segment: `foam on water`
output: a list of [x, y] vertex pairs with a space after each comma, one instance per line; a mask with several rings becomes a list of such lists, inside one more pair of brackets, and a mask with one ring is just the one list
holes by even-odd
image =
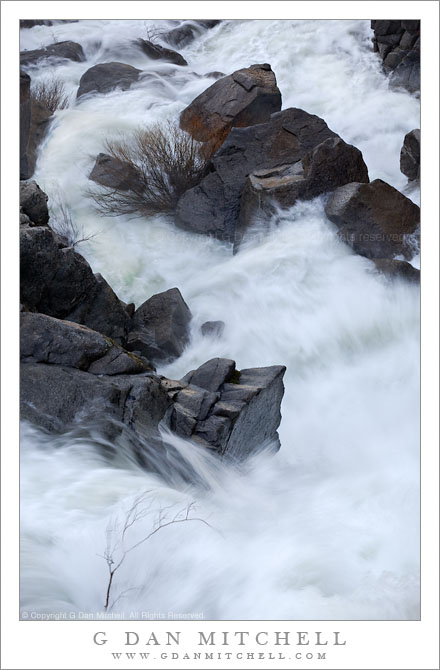
[[[129, 546], [149, 534], [161, 509], [171, 516], [195, 503], [191, 515], [207, 521], [179, 523], [163, 529], [127, 555], [114, 583], [114, 611], [201, 612], [208, 619], [413, 619], [418, 617], [418, 471], [419, 297], [417, 288], [402, 282], [391, 283], [372, 271], [372, 262], [356, 255], [337, 238], [335, 227], [324, 217], [324, 196], [275, 215], [269, 232], [254, 231], [235, 257], [228, 245], [175, 229], [164, 217], [100, 219], [84, 194], [90, 184], [87, 177], [105, 138], [163, 118], [176, 118], [181, 109], [215, 80], [192, 75], [221, 70], [228, 73], [256, 62], [270, 62], [276, 74], [285, 107], [296, 106], [323, 117], [331, 128], [363, 151], [371, 179], [381, 178], [403, 191], [407, 182], [399, 170], [399, 153], [404, 134], [419, 125], [419, 101], [404, 91], [390, 91], [377, 55], [371, 53], [369, 21], [239, 21], [222, 23], [180, 51], [190, 65], [181, 69], [152, 62], [125, 43], [146, 33], [143, 21], [87, 21], [24, 30], [22, 47], [33, 48], [64, 39], [81, 42], [88, 58], [86, 63], [65, 63], [54, 68], [74, 97], [81, 74], [98, 61], [122, 60], [146, 71], [148, 75], [129, 91], [88, 98], [58, 113], [40, 153], [35, 179], [52, 199], [59, 193], [71, 208], [75, 223], [87, 233], [100, 233], [79, 247], [96, 272], [101, 272], [123, 300], [139, 304], [153, 294], [177, 285], [192, 310], [191, 342], [179, 359], [159, 371], [175, 379], [215, 355], [234, 358], [239, 368], [277, 364], [287, 365], [280, 431], [282, 448], [276, 456], [263, 453], [241, 468], [221, 465], [189, 442], [165, 435], [198, 474], [204, 486], [169, 484], [139, 468], [122, 440], [114, 446], [110, 460], [97, 439], [71, 434], [54, 439], [26, 425], [22, 434], [22, 607], [49, 614], [58, 611], [102, 611], [108, 577], [104, 554], [109, 523], [117, 540], [125, 512], [144, 491], [145, 516], [130, 529]], [[200, 336], [201, 323], [219, 318], [227, 324], [221, 339]], [[37, 79], [51, 76], [43, 65], [34, 71]], [[419, 193], [413, 188], [408, 196], [417, 201]]]

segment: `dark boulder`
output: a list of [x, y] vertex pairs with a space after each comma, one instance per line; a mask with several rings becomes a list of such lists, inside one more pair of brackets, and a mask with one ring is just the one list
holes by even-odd
[[414, 180], [419, 179], [420, 175], [420, 129], [415, 129], [406, 134], [400, 155], [400, 171], [407, 176], [409, 180]]
[[77, 94], [77, 98], [92, 92], [103, 93], [107, 93], [117, 88], [124, 90], [128, 90], [134, 82], [137, 82], [142, 71], [127, 64], [116, 62], [98, 64], [88, 69], [81, 77]]
[[[271, 119], [266, 123], [243, 128], [233, 128], [225, 142], [211, 160], [211, 170], [198, 186], [188, 190], [179, 200], [176, 211], [176, 225], [186, 230], [209, 235], [228, 242], [240, 242], [243, 232], [243, 220], [239, 221], [242, 195], [248, 175], [261, 171], [268, 172], [286, 165], [294, 170], [293, 179], [288, 178], [291, 184], [297, 180], [304, 180], [302, 160], [304, 159], [310, 176], [311, 192], [315, 194], [328, 190], [330, 184], [338, 181], [338, 165], [332, 166], [331, 156], [341, 161], [341, 173], [348, 175], [355, 174], [362, 178], [368, 179], [367, 171], [359, 151], [343, 142], [327, 125], [323, 119], [296, 108], [291, 108], [272, 115]], [[322, 145], [315, 154], [310, 152]], [[326, 140], [340, 140], [324, 144]]]
[[420, 208], [391, 186], [378, 179], [368, 184], [353, 183], [337, 188], [325, 208], [327, 217], [339, 227], [339, 236], [353, 248], [356, 253], [371, 258], [391, 258], [397, 254], [409, 258], [413, 255], [413, 248], [409, 238], [418, 230], [420, 219]]
[[20, 206], [22, 211], [29, 217], [30, 225], [42, 226], [48, 223], [49, 219], [48, 207], [47, 206], [48, 196], [43, 192], [35, 181], [20, 181]]
[[224, 333], [225, 323], [222, 321], [208, 321], [203, 323], [201, 327], [201, 332], [203, 336], [220, 337]]
[[89, 179], [104, 186], [120, 190], [127, 190], [140, 188], [139, 174], [132, 164], [126, 163], [116, 158], [104, 153], [100, 153], [97, 157], [93, 168], [89, 176]]
[[269, 121], [271, 114], [281, 109], [281, 94], [277, 86], [275, 75], [268, 64], [251, 66], [237, 71], [232, 74], [217, 81], [196, 98], [190, 104], [182, 113], [180, 117], [180, 127], [189, 132], [196, 140], [204, 142], [209, 140], [220, 142], [224, 140], [232, 127], [244, 127]]
[[191, 313], [180, 292], [177, 287], [153, 296], [142, 304], [134, 313], [130, 332], [127, 339], [127, 348], [131, 351], [138, 351], [149, 360], [156, 361], [171, 361], [180, 356], [189, 340], [189, 325], [192, 317]]
[[35, 26], [45, 25], [50, 26], [54, 23], [50, 20], [37, 20], [39, 19], [32, 20], [29, 19], [25, 20], [20, 20], [20, 28], [31, 28]]
[[123, 341], [128, 330], [130, 319], [122, 304], [109, 286], [100, 275], [94, 275], [87, 261], [71, 247], [65, 246], [57, 235], [47, 226], [39, 226], [31, 227], [25, 224], [20, 226], [20, 261], [21, 301], [28, 311], [37, 311], [48, 315], [81, 323], [112, 338]]
[[38, 154], [38, 150], [49, 130], [50, 123], [53, 117], [52, 111], [41, 102], [32, 97], [32, 91], [31, 94], [31, 117], [29, 141], [27, 151], [29, 171], [32, 176], [34, 172]]
[[377, 271], [386, 276], [392, 279], [401, 278], [414, 283], [420, 282], [420, 271], [409, 263], [405, 261], [390, 259], [373, 259]]
[[179, 47], [184, 47], [191, 43], [194, 39], [202, 34], [204, 30], [209, 29], [220, 23], [220, 20], [200, 20], [196, 21], [189, 21], [169, 31], [162, 36], [170, 44]]
[[20, 316], [20, 356], [22, 361], [26, 363], [44, 363], [65, 366], [82, 370], [95, 374], [113, 375], [118, 374], [136, 374], [152, 371], [152, 367], [144, 360], [126, 351], [109, 338], [87, 327], [68, 321], [60, 320], [40, 313], [22, 312]]
[[166, 48], [147, 40], [141, 38], [135, 41], [143, 52], [149, 58], [153, 60], [160, 60], [182, 66], [187, 66], [188, 64], [186, 60], [177, 52], [171, 49]]
[[420, 88], [420, 20], [407, 21], [395, 20], [372, 20], [371, 25], [374, 32], [373, 44], [375, 51], [379, 53], [384, 65], [385, 72], [390, 74], [390, 85], [395, 86], [402, 86], [412, 93], [416, 93]]
[[162, 386], [159, 378], [153, 375], [96, 375], [72, 367], [40, 363], [26, 363], [21, 365], [21, 389], [20, 407], [22, 419], [26, 419], [50, 431], [63, 432], [77, 425], [91, 425], [100, 429], [109, 439], [121, 433], [124, 426], [130, 428], [135, 434], [146, 437], [150, 440], [158, 436], [158, 427], [171, 403], [166, 390]]
[[255, 172], [248, 176], [241, 199], [239, 220], [236, 229], [235, 248], [237, 248], [245, 232], [257, 216], [260, 221], [274, 213], [274, 205], [284, 208], [292, 206], [298, 199], [307, 200], [351, 182], [369, 182], [368, 171], [360, 151], [355, 147], [344, 142], [340, 137], [336, 136], [325, 140], [304, 156], [302, 160], [292, 164], [280, 166], [270, 170]]
[[27, 179], [31, 174], [28, 163], [28, 153], [27, 153], [29, 138], [31, 118], [31, 107], [30, 88], [31, 80], [28, 74], [23, 71], [20, 71], [20, 179]]
[[85, 61], [85, 56], [81, 45], [77, 43], [69, 41], [65, 41], [63, 42], [55, 43], [40, 49], [20, 52], [20, 62], [21, 66], [28, 66], [33, 65], [42, 59], [54, 58], [71, 60], [77, 62]]

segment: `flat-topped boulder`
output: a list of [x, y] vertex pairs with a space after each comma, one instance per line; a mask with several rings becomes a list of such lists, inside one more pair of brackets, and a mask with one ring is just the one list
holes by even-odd
[[269, 121], [271, 114], [281, 109], [281, 95], [276, 82], [276, 78], [269, 64], [255, 64], [237, 71], [218, 80], [190, 103], [180, 116], [180, 127], [187, 131], [198, 141], [222, 141], [226, 136], [232, 127], [244, 127]]
[[368, 184], [353, 183], [337, 188], [325, 207], [326, 216], [339, 228], [339, 236], [353, 248], [356, 253], [372, 259], [392, 258], [397, 255], [402, 255], [406, 258], [411, 258], [414, 252], [411, 237], [418, 231], [420, 220], [420, 208], [393, 187], [381, 180], [377, 179]]
[[40, 49], [20, 52], [20, 66], [27, 66], [34, 65], [39, 61], [43, 59], [64, 59], [79, 62], [85, 61], [85, 55], [81, 45], [75, 42], [69, 41], [65, 41], [61, 42], [57, 42]]
[[137, 82], [142, 71], [130, 65], [118, 62], [111, 62], [98, 64], [88, 69], [81, 77], [77, 94], [77, 98], [92, 92], [101, 93], [107, 93], [117, 89], [128, 90], [133, 83]]
[[335, 183], [342, 183], [354, 174], [368, 181], [368, 173], [359, 151], [342, 141], [337, 134], [330, 130], [324, 120], [299, 109], [291, 108], [272, 115], [268, 122], [243, 128], [233, 128], [224, 143], [211, 160], [210, 171], [198, 186], [188, 190], [179, 200], [176, 211], [175, 224], [183, 229], [215, 237], [224, 241], [237, 243], [241, 240], [244, 226], [249, 222], [250, 214], [239, 222], [242, 196], [249, 175], [261, 172], [269, 179], [277, 176], [276, 169], [288, 167], [290, 174], [277, 173], [282, 187], [279, 192], [285, 192], [281, 182], [287, 177], [295, 199], [301, 188], [294, 183], [302, 182], [305, 195], [308, 189], [311, 197], [332, 188]]

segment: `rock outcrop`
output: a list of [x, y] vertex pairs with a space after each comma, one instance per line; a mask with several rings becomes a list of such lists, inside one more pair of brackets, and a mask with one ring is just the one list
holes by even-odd
[[131, 351], [136, 351], [152, 361], [171, 361], [180, 356], [189, 340], [189, 325], [192, 317], [191, 312], [177, 288], [173, 288], [155, 295], [146, 301], [134, 312], [130, 332], [127, 339], [127, 348]]
[[383, 61], [385, 71], [390, 74], [390, 83], [394, 86], [404, 86], [411, 94], [420, 90], [420, 20], [371, 20], [371, 26], [374, 32], [373, 45], [375, 51], [379, 53]]
[[208, 321], [202, 324], [200, 329], [203, 336], [219, 337], [224, 333], [225, 323], [220, 320], [218, 321]]
[[132, 84], [137, 82], [142, 71], [130, 65], [118, 62], [112, 62], [98, 64], [88, 69], [81, 77], [77, 94], [77, 98], [92, 92], [101, 93], [107, 93], [117, 88], [124, 90], [129, 89]]
[[187, 66], [188, 64], [186, 60], [177, 52], [171, 49], [168, 49], [156, 43], [141, 38], [135, 41], [136, 43], [147, 57], [153, 60], [161, 60], [165, 62], [169, 62], [179, 66]]
[[239, 70], [217, 81], [196, 98], [190, 104], [182, 113], [180, 117], [180, 127], [187, 131], [198, 141], [213, 141], [220, 142], [224, 140], [232, 127], [245, 127], [269, 121], [271, 114], [281, 109], [281, 94], [277, 85], [275, 76], [269, 64], [260, 64]]
[[[349, 180], [355, 173], [359, 180], [368, 180], [368, 173], [360, 152], [341, 140], [338, 135], [329, 129], [325, 121], [300, 109], [291, 108], [272, 115], [269, 122], [244, 128], [233, 128], [223, 145], [211, 160], [210, 171], [199, 185], [187, 191], [179, 200], [176, 211], [176, 225], [186, 230], [209, 235], [221, 240], [238, 244], [250, 219], [253, 208], [252, 202], [244, 203], [244, 212], [240, 219], [242, 197], [248, 176], [262, 174], [268, 181], [264, 184], [270, 190], [274, 177], [278, 177], [278, 196], [281, 203], [284, 197], [292, 204], [297, 197], [313, 197]], [[289, 185], [286, 189], [283, 180]]]
[[20, 210], [26, 214], [29, 220], [29, 225], [34, 226], [42, 226], [48, 223], [49, 219], [49, 214], [47, 205], [48, 197], [40, 188], [35, 181], [20, 181]]
[[406, 134], [400, 155], [400, 171], [407, 176], [409, 180], [418, 180], [420, 176], [420, 129], [415, 129]]
[[35, 64], [42, 59], [47, 59], [51, 58], [56, 59], [65, 59], [77, 62], [85, 61], [85, 55], [81, 45], [77, 43], [69, 41], [65, 41], [49, 45], [40, 49], [20, 52], [20, 66], [30, 66]]
[[31, 114], [31, 107], [30, 88], [31, 80], [28, 74], [21, 70], [20, 73], [20, 179], [28, 179], [32, 174], [29, 168], [28, 151], [28, 146], [30, 130]]
[[356, 253], [372, 259], [392, 258], [396, 255], [402, 255], [406, 258], [411, 258], [413, 254], [413, 245], [410, 238], [418, 231], [420, 220], [420, 208], [396, 189], [378, 179], [368, 184], [351, 183], [337, 189], [328, 202], [325, 209], [327, 217], [338, 226], [340, 237], [352, 247]]

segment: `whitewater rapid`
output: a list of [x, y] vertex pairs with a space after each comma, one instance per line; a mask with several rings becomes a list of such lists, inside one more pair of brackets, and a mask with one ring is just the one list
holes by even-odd
[[[82, 44], [88, 61], [34, 69], [32, 80], [61, 76], [72, 101], [70, 108], [58, 111], [40, 153], [34, 178], [54, 202], [60, 196], [70, 208], [76, 225], [93, 238], [77, 247], [97, 272], [101, 272], [122, 300], [138, 305], [155, 293], [177, 285], [193, 314], [191, 342], [178, 360], [157, 371], [175, 379], [216, 355], [235, 359], [239, 368], [279, 364], [287, 365], [280, 431], [281, 449], [276, 456], [262, 453], [240, 469], [218, 463], [195, 446], [173, 436], [166, 436], [198, 472], [204, 486], [167, 482], [138, 468], [126, 444], [104, 445], [100, 437], [75, 434], [54, 437], [23, 423], [21, 437], [21, 609], [49, 617], [65, 612], [102, 617], [108, 577], [105, 560], [106, 538], [116, 542], [126, 513], [142, 493], [145, 516], [130, 529], [130, 547], [151, 531], [161, 509], [174, 516], [194, 502], [193, 516], [204, 520], [170, 525], [128, 554], [115, 577], [113, 612], [127, 619], [140, 612], [193, 614], [208, 619], [416, 619], [419, 615], [419, 294], [417, 286], [398, 281], [392, 283], [372, 271], [372, 264], [338, 240], [335, 227], [324, 216], [325, 195], [275, 215], [269, 231], [252, 233], [235, 257], [229, 245], [176, 229], [165, 218], [99, 218], [85, 194], [94, 160], [107, 138], [163, 118], [177, 119], [179, 112], [215, 79], [195, 76], [218, 70], [227, 73], [254, 63], [270, 62], [283, 97], [283, 109], [294, 106], [323, 117], [331, 129], [362, 150], [371, 180], [381, 178], [419, 202], [418, 190], [406, 191], [406, 179], [399, 169], [399, 154], [405, 133], [419, 126], [419, 100], [405, 91], [392, 91], [371, 48], [370, 21], [232, 21], [221, 23], [181, 50], [188, 69], [150, 61], [128, 43], [136, 37], [145, 37], [153, 22], [104, 20], [36, 27], [22, 31], [22, 50], [68, 39]], [[147, 71], [147, 76], [131, 89], [73, 103], [81, 75], [95, 63], [118, 60]], [[227, 325], [221, 339], [200, 336], [202, 322], [220, 319]]]

